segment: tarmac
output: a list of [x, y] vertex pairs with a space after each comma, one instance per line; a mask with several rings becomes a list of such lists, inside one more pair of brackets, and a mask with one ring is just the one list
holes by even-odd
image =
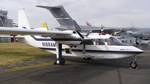
[[140, 55], [138, 60], [139, 66], [137, 69], [130, 69], [127, 64], [129, 63], [125, 60], [102, 60], [99, 62], [98, 63], [94, 62], [82, 63], [84, 62], [74, 62], [67, 64], [63, 66], [55, 65], [45, 66], [47, 67], [36, 68], [29, 70], [22, 71], [12, 72], [1, 74], [0, 75], [0, 84], [150, 84], [150, 52], [148, 51], [146, 51], [146, 52]]

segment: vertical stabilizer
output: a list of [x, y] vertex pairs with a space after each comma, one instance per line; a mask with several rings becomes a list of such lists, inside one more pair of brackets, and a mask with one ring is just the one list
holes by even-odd
[[21, 28], [30, 28], [30, 26], [26, 15], [24, 10], [19, 10], [18, 13], [18, 27]]

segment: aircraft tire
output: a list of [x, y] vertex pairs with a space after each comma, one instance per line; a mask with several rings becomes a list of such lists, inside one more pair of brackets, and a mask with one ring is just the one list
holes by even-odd
[[136, 69], [138, 65], [136, 61], [132, 61], [130, 64], [130, 68], [132, 69]]
[[64, 65], [65, 63], [65, 59], [63, 58], [59, 59], [55, 59], [57, 60], [53, 63], [56, 65]]

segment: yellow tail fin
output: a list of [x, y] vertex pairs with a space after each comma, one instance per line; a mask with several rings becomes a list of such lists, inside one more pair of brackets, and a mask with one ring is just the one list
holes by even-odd
[[48, 31], [48, 26], [46, 22], [43, 22], [41, 26], [43, 28], [47, 29]]

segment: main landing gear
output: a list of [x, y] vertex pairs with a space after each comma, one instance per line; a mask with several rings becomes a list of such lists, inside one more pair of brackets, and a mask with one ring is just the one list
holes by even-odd
[[62, 56], [62, 44], [61, 43], [57, 43], [56, 46], [56, 62], [55, 60], [54, 64], [59, 65], [64, 65], [65, 64], [65, 60]]
[[136, 69], [138, 66], [136, 58], [136, 56], [134, 56], [132, 61], [130, 63], [130, 68], [132, 69]]
[[65, 59], [63, 58], [59, 59], [56, 59], [56, 62], [55, 60], [54, 64], [59, 65], [64, 65], [65, 63]]

